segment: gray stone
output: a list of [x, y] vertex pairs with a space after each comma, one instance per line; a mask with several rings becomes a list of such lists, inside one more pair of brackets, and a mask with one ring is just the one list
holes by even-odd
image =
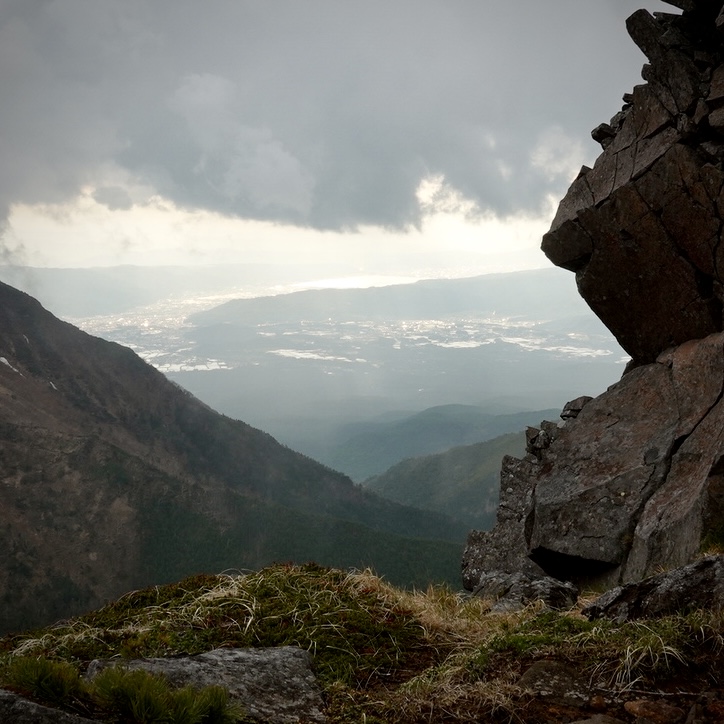
[[525, 520], [530, 508], [532, 489], [531, 485], [536, 475], [537, 465], [533, 459], [519, 460], [510, 456], [503, 457], [500, 479], [500, 494], [495, 527], [490, 531], [481, 531], [473, 530], [468, 536], [462, 559], [462, 578], [464, 587], [471, 591], [476, 588], [482, 575], [488, 571], [496, 571], [508, 573], [520, 572], [529, 573], [539, 576], [545, 575], [542, 569], [528, 558], [528, 549], [525, 537]]
[[165, 675], [175, 686], [192, 685], [196, 687], [221, 686], [228, 690], [231, 698], [240, 704], [251, 717], [286, 724], [301, 722], [312, 724], [325, 722], [321, 691], [311, 668], [311, 655], [303, 649], [288, 647], [249, 649], [219, 649], [188, 657], [95, 661], [91, 663], [87, 675], [91, 680], [102, 668], [119, 665], [132, 669], [141, 669]]
[[580, 224], [568, 219], [561, 224], [554, 233], [548, 233], [543, 237], [542, 246], [544, 252], [551, 261], [558, 266], [574, 272], [585, 267], [589, 260], [594, 249], [592, 238]]
[[[501, 475], [500, 502], [495, 526], [490, 532], [470, 534], [464, 557], [464, 585], [473, 591], [486, 571], [543, 573], [562, 580], [610, 585], [640, 580], [665, 567], [686, 565], [696, 558], [706, 536], [724, 520], [724, 332], [688, 342], [661, 355], [655, 363], [634, 368], [600, 397], [571, 405], [582, 408], [561, 427], [548, 423], [528, 430], [528, 456], [522, 460], [505, 458]], [[543, 432], [547, 430], [545, 445], [538, 442]]]
[[588, 402], [590, 402], [593, 398], [589, 396], [581, 396], [566, 403], [560, 415], [563, 420], [575, 419]]
[[549, 609], [570, 609], [577, 603], [578, 589], [572, 583], [560, 581], [548, 576], [537, 576], [518, 572], [514, 573], [494, 572], [484, 572], [472, 594], [493, 602], [492, 612], [499, 613], [520, 610], [532, 603], [542, 601]]
[[558, 427], [557, 423], [547, 421], [543, 421], [540, 428], [527, 427], [525, 432], [526, 436], [526, 452], [539, 460], [543, 457], [544, 451], [548, 449], [558, 435]]
[[609, 618], [621, 623], [637, 619], [658, 617], [695, 609], [721, 610], [724, 606], [724, 555], [707, 556], [686, 566], [633, 583], [611, 589], [583, 609], [582, 613], [590, 619]]
[[608, 147], [615, 137], [616, 133], [614, 129], [610, 124], [602, 123], [591, 131], [592, 139], [601, 144], [604, 149]]
[[535, 481], [528, 518], [529, 522], [526, 538], [530, 555], [549, 574], [561, 578], [592, 579], [607, 569], [614, 569], [625, 560], [638, 516], [649, 497], [665, 480], [678, 422], [678, 410], [670, 379], [670, 370], [662, 364], [635, 369], [603, 395], [587, 404], [576, 419], [562, 429], [557, 440], [549, 449]]
[[575, 721], [571, 724], [626, 724], [626, 722], [614, 717], [604, 714], [597, 714], [589, 718]]
[[517, 683], [517, 686], [534, 694], [538, 697], [551, 703], [582, 707], [588, 703], [590, 696], [590, 688], [587, 680], [583, 679], [577, 670], [570, 666], [561, 662], [553, 660], [542, 660], [534, 663], [521, 677]]
[[91, 724], [99, 720], [85, 718], [56, 709], [38, 704], [9, 691], [0, 689], [0, 721], [15, 724]]

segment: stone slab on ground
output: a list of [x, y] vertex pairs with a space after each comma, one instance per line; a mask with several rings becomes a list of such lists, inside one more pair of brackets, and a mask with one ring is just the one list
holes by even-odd
[[297, 647], [287, 646], [271, 648], [245, 649], [217, 649], [197, 655], [185, 657], [93, 661], [87, 675], [89, 679], [108, 666], [121, 665], [130, 669], [142, 669], [166, 676], [173, 685], [180, 686], [192, 685], [196, 687], [221, 686], [228, 690], [231, 698], [240, 704], [251, 717], [280, 724], [323, 724], [326, 720], [320, 688], [311, 668], [312, 659], [310, 653]]

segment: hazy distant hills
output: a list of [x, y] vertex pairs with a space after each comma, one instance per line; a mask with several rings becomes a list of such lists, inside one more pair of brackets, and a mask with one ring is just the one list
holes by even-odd
[[[620, 377], [625, 357], [615, 340], [588, 309], [577, 292], [572, 276], [558, 268], [458, 279], [440, 279], [380, 288], [311, 290], [270, 297], [234, 300], [189, 317], [176, 345], [184, 351], [174, 357], [157, 356], [154, 361], [174, 379], [215, 408], [265, 429], [288, 445], [357, 477], [381, 470], [379, 461], [371, 469], [364, 459], [376, 445], [375, 454], [388, 465], [410, 455], [438, 451], [440, 446], [409, 448], [400, 437], [383, 438], [389, 426], [368, 446], [360, 437], [385, 418], [398, 421], [430, 408], [453, 404], [479, 406], [490, 414], [561, 408], [565, 402], [583, 394], [597, 395]], [[369, 430], [350, 431], [349, 424], [370, 423]], [[452, 435], [450, 445], [481, 440], [457, 439]], [[392, 449], [398, 444], [403, 448], [395, 458]]]
[[[298, 278], [299, 270], [279, 265], [251, 264], [230, 264], [226, 265], [210, 265], [149, 267], [127, 265], [108, 267], [74, 268], [49, 268], [0, 265], [0, 280], [37, 298], [43, 306], [63, 318], [84, 318], [96, 315], [120, 314], [170, 299], [179, 301], [202, 295], [214, 296], [220, 292], [227, 293], [235, 289], [240, 297], [251, 291], [282, 284]], [[330, 272], [334, 272], [334, 266], [330, 264]]]
[[404, 460], [380, 475], [369, 479], [364, 483], [371, 489], [388, 498], [407, 505], [448, 513], [452, 511], [472, 528], [483, 530], [491, 528], [494, 523], [499, 496], [499, 485], [501, 462], [505, 454], [521, 458], [525, 452], [525, 435], [521, 432], [515, 432], [472, 445], [456, 447], [439, 454], [423, 456]]
[[469, 405], [445, 405], [431, 408], [403, 418], [385, 421], [368, 421], [344, 426], [334, 434], [326, 448], [318, 450], [314, 457], [360, 481], [383, 472], [401, 460], [444, 451], [452, 447], [482, 442], [506, 433], [519, 432], [529, 425], [537, 425], [544, 419], [557, 419], [560, 410], [554, 409], [504, 414], [492, 414], [482, 407]]
[[[556, 268], [461, 279], [441, 279], [363, 289], [323, 289], [283, 293], [291, 288], [284, 280], [300, 279], [300, 269], [240, 265], [225, 267], [176, 268], [40, 269], [0, 267], [0, 278], [13, 279], [86, 331], [127, 346], [215, 409], [267, 431], [296, 450], [315, 455], [327, 449], [344, 425], [392, 416], [398, 419], [433, 407], [451, 404], [477, 405], [498, 413], [560, 407], [568, 400], [583, 394], [596, 395], [620, 377], [626, 355], [577, 294], [573, 275]], [[212, 306], [230, 295], [251, 297], [267, 294]]]
[[191, 315], [189, 321], [196, 326], [204, 327], [216, 324], [251, 325], [286, 323], [296, 318], [312, 321], [341, 320], [413, 320], [476, 316], [520, 317], [545, 319], [560, 315], [563, 309], [568, 316], [587, 312], [587, 307], [576, 291], [571, 275], [556, 269], [543, 269], [513, 273], [496, 274], [460, 279], [441, 279], [423, 280], [416, 283], [357, 289], [332, 289], [308, 290], [271, 297], [232, 300], [209, 310]]
[[76, 613], [134, 587], [176, 579], [196, 571], [220, 571], [226, 568], [254, 568], [276, 560], [314, 561], [342, 567], [371, 565], [394, 581], [423, 585], [432, 580], [457, 581], [461, 544], [467, 528], [439, 514], [415, 510], [383, 499], [353, 483], [349, 479], [281, 445], [265, 433], [213, 411], [123, 347], [91, 336], [55, 318], [29, 296], [0, 284], [0, 457], [3, 461], [0, 494], [0, 628], [6, 630]]

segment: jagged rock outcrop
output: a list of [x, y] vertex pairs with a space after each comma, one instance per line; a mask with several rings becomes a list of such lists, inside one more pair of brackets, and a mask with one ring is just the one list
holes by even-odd
[[541, 246], [553, 263], [575, 272], [579, 292], [633, 358], [621, 380], [597, 399], [580, 398], [565, 405], [561, 424], [545, 423], [527, 432], [527, 454], [525, 460], [506, 459], [502, 465], [500, 506], [494, 531], [470, 534], [463, 560], [463, 584], [472, 591], [485, 571], [544, 573], [566, 580], [615, 584], [638, 581], [661, 570], [689, 564], [709, 542], [720, 538], [724, 527], [724, 236], [724, 2], [708, 0], [667, 0], [683, 14], [636, 12], [626, 21], [629, 34], [650, 60], [641, 73], [646, 81], [624, 97], [624, 109], [592, 132], [604, 149], [592, 169], [583, 168], [566, 195]]
[[724, 246], [721, 242], [724, 207], [724, 71], [722, 3], [703, 0], [668, 2], [685, 10], [682, 15], [636, 11], [627, 22], [628, 32], [650, 61], [641, 72], [646, 81], [624, 97], [624, 109], [592, 133], [605, 149], [591, 170], [584, 166], [560, 205], [549, 232], [544, 236], [542, 248], [554, 264], [575, 272], [580, 293], [637, 364], [653, 362], [664, 349], [723, 330], [722, 309], [724, 302]]
[[[535, 445], [540, 435], [529, 435], [528, 454], [524, 460], [506, 459], [501, 476], [501, 501], [496, 528], [488, 533], [472, 533], [463, 560], [465, 586], [473, 589], [484, 570], [531, 571], [531, 561], [550, 576], [583, 582], [603, 581], [613, 583], [637, 581], [661, 569], [688, 564], [699, 552], [706, 538], [717, 535], [724, 508], [724, 333], [686, 343], [661, 355], [655, 363], [633, 369], [604, 394], [588, 402], [577, 415], [558, 426], [544, 425], [550, 444], [544, 448]], [[504, 507], [513, 497], [514, 511]]]

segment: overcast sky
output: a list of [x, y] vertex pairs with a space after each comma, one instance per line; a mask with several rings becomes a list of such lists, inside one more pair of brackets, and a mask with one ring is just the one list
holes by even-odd
[[360, 274], [473, 273], [546, 264], [537, 249], [557, 204], [582, 163], [591, 164], [601, 150], [590, 138], [591, 129], [620, 110], [621, 96], [639, 82], [644, 58], [626, 34], [625, 18], [637, 9], [677, 12], [673, 7], [651, 0], [161, 0], [0, 0], [0, 214], [5, 262], [50, 266], [292, 260], [335, 260]]

